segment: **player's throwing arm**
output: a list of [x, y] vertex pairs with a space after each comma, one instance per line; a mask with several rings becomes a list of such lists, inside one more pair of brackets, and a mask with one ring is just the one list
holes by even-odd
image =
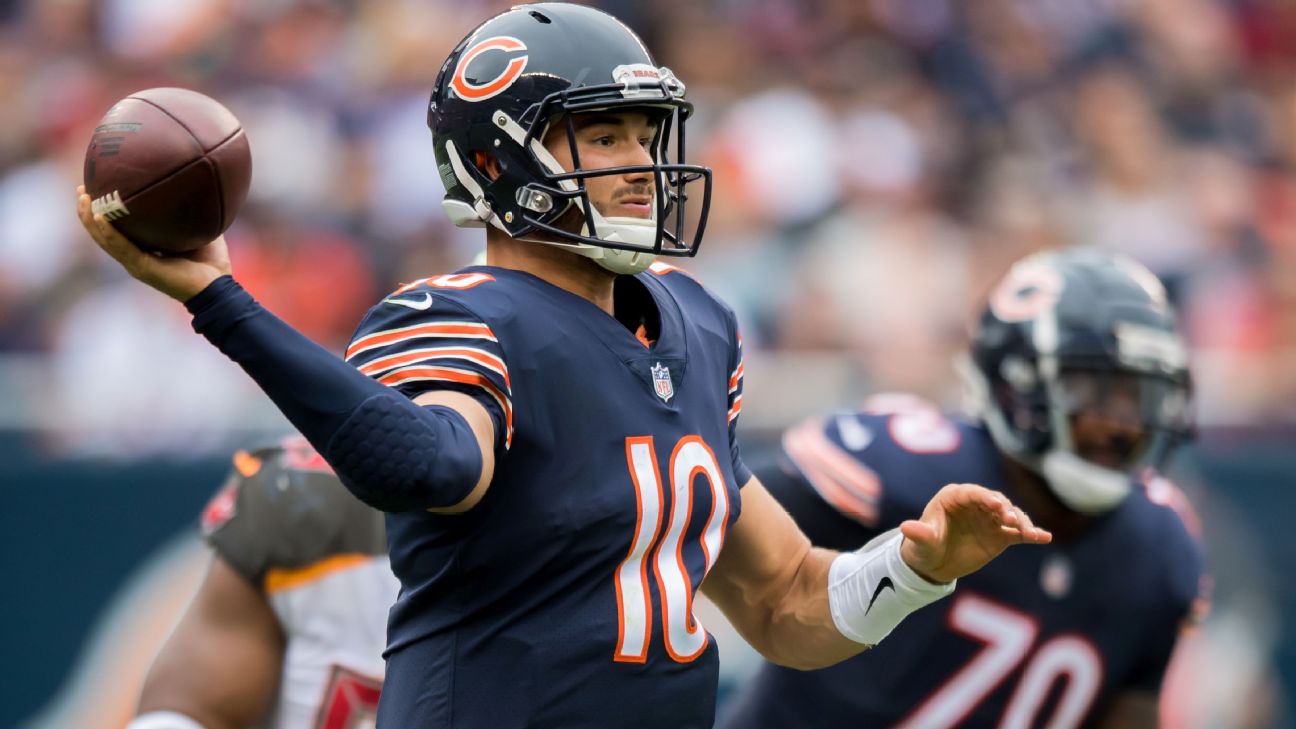
[[[179, 89], [156, 89], [134, 95], [113, 106], [98, 129], [87, 153], [86, 184], [77, 188], [77, 215], [95, 242], [135, 278], [185, 304], [194, 317], [194, 328], [247, 371], [305, 437], [336, 467], [343, 482], [366, 503], [384, 510], [459, 510], [479, 499], [493, 471], [493, 452], [481, 444], [493, 442], [493, 424], [477, 403], [450, 393], [441, 402], [420, 406], [360, 373], [261, 307], [233, 278], [223, 233], [246, 192], [251, 166], [247, 143], [236, 119], [218, 103], [202, 95]], [[376, 462], [359, 457], [375, 442], [395, 443], [393, 457]]]

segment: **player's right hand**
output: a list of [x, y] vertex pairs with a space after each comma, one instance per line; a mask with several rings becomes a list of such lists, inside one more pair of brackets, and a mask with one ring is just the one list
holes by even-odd
[[223, 235], [204, 247], [187, 253], [160, 255], [141, 250], [112, 226], [102, 215], [93, 215], [91, 208], [91, 199], [83, 185], [77, 187], [77, 214], [83, 226], [98, 246], [108, 253], [133, 277], [177, 300], [183, 302], [200, 292], [216, 279], [232, 272], [227, 247]]

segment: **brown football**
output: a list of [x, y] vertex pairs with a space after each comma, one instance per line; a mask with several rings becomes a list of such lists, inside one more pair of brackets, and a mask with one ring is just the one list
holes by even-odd
[[141, 248], [165, 252], [185, 252], [200, 248], [223, 233], [232, 223], [247, 194], [251, 177], [251, 157], [248, 142], [237, 118], [220, 103], [200, 93], [182, 88], [155, 88], [134, 93], [111, 106], [94, 131], [85, 158], [84, 183], [95, 214], [103, 213], [119, 231]]

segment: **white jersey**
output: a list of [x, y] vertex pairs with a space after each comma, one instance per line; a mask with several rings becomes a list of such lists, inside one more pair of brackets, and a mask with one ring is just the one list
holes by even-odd
[[373, 727], [383, 675], [387, 613], [400, 587], [388, 564], [382, 514], [358, 502], [303, 440], [291, 440], [279, 446], [236, 456], [236, 472], [203, 514], [203, 533], [219, 555], [263, 590], [287, 638], [277, 704], [263, 725], [267, 729], [357, 729]]
[[356, 729], [373, 726], [384, 668], [382, 653], [385, 641], [387, 610], [396, 597], [399, 586], [384, 555], [340, 565], [309, 583], [272, 592], [268, 596], [287, 638], [278, 704], [269, 726], [278, 729]]

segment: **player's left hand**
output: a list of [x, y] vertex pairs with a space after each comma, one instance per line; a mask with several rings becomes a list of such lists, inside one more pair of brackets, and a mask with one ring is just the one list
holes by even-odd
[[901, 548], [901, 556], [908, 565], [926, 579], [935, 583], [947, 583], [981, 568], [1012, 544], [1048, 544], [1052, 539], [1052, 533], [1034, 526], [1028, 516], [1000, 493], [975, 484], [949, 484], [942, 488], [928, 503], [920, 519], [904, 521], [900, 528], [905, 538]]

